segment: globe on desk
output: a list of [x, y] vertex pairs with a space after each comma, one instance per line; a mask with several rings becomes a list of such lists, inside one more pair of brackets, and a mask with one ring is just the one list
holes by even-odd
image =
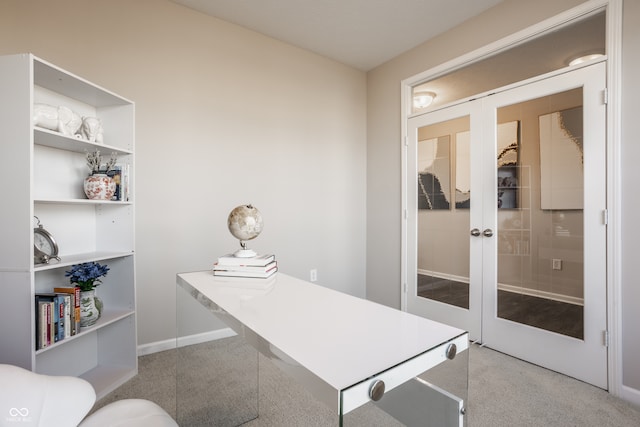
[[244, 258], [253, 257], [258, 254], [254, 251], [246, 247], [246, 242], [255, 238], [261, 233], [263, 226], [263, 219], [258, 209], [249, 204], [238, 206], [231, 211], [228, 217], [228, 228], [232, 235], [240, 241], [241, 249], [235, 252], [233, 256]]

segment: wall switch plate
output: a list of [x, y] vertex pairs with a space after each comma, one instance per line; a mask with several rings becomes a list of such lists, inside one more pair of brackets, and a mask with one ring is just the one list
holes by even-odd
[[560, 259], [553, 259], [552, 262], [552, 269], [555, 270], [562, 270], [562, 260]]
[[310, 281], [312, 282], [316, 282], [317, 280], [317, 269], [311, 269], [310, 272]]

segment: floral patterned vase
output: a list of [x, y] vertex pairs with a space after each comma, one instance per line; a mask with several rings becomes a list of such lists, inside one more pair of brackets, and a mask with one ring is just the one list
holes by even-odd
[[105, 174], [94, 174], [84, 179], [84, 191], [87, 197], [88, 198], [94, 200], [111, 200], [116, 190], [116, 184], [113, 179]]
[[80, 294], [80, 327], [86, 327], [94, 325], [100, 317], [100, 312], [96, 304], [95, 289], [90, 291], [82, 291]]

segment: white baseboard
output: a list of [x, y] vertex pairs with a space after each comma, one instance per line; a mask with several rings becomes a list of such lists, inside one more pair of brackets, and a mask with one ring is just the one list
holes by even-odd
[[231, 328], [225, 328], [216, 330], [198, 334], [170, 339], [162, 341], [139, 345], [137, 351], [138, 356], [142, 356], [162, 351], [174, 349], [180, 347], [212, 341], [237, 335]]
[[500, 290], [531, 296], [538, 297], [560, 302], [583, 306], [585, 301], [581, 298], [580, 298], [544, 291], [537, 290], [533, 289], [498, 283], [498, 289]]
[[[496, 287], [500, 290], [531, 296], [582, 306], [584, 305], [584, 299], [545, 291], [499, 283]], [[418, 269], [417, 273], [420, 274], [463, 283], [469, 283], [469, 278], [461, 276], [427, 270]]]
[[619, 396], [622, 399], [640, 407], [640, 390], [634, 389], [628, 386], [622, 385], [620, 389], [621, 392]]
[[418, 269], [416, 273], [423, 275], [428, 275], [434, 277], [464, 283], [469, 283], [469, 278], [467, 277], [459, 276], [451, 274], [438, 272], [427, 270], [422, 269]]

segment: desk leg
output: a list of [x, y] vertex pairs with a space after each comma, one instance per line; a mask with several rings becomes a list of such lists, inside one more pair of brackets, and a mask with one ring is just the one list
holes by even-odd
[[[217, 316], [212, 313], [191, 297], [185, 290], [177, 286], [177, 324], [176, 358], [176, 420], [180, 426], [198, 427], [210, 426], [223, 427], [238, 426], [258, 417], [258, 352], [244, 340], [241, 335], [234, 335]], [[218, 339], [210, 340], [217, 335], [197, 330], [228, 331], [218, 335]]]

